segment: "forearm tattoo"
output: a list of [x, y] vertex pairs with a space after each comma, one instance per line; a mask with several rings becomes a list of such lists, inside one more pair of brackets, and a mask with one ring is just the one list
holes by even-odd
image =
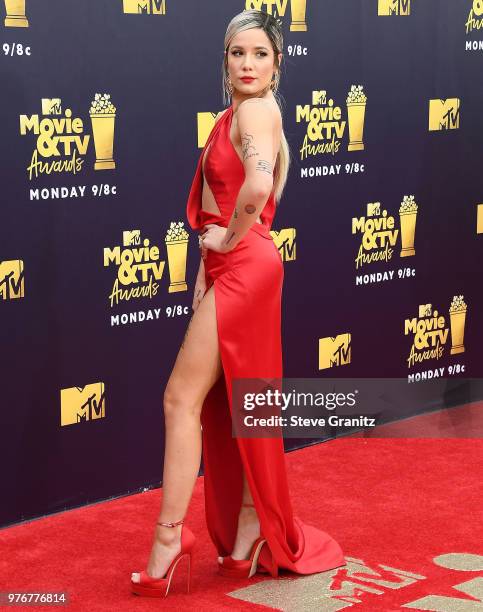
[[242, 148], [243, 162], [250, 157], [254, 156], [258, 156], [260, 154], [256, 150], [255, 146], [253, 144], [253, 135], [245, 133], [241, 138], [242, 142]]
[[272, 169], [271, 165], [268, 161], [264, 160], [259, 160], [257, 163], [256, 170], [262, 171], [272, 175]]
[[[244, 208], [244, 209], [248, 214], [252, 214], [256, 212], [257, 209], [256, 209], [255, 205], [251, 204], [246, 204]], [[233, 231], [230, 237], [224, 244], [227, 245], [229, 244], [236, 233], [234, 232]], [[238, 218], [238, 213], [236, 208], [235, 207], [234, 214], [234, 218]]]

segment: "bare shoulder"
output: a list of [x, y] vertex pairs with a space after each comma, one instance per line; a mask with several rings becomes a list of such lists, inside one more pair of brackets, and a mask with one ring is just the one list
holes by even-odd
[[[249, 98], [240, 103], [237, 110], [238, 120], [236, 123], [235, 139], [237, 143], [250, 142], [251, 147], [256, 140], [259, 151], [264, 148], [265, 159], [270, 160], [273, 165], [275, 164], [280, 150], [283, 130], [282, 115], [278, 104], [275, 99]], [[271, 135], [271, 142], [264, 139]], [[243, 152], [243, 157], [245, 160], [245, 152]]]
[[272, 122], [273, 127], [281, 126], [282, 122], [282, 118], [280, 108], [276, 101], [274, 99], [254, 98], [249, 98], [240, 103], [237, 110], [239, 116], [249, 117], [256, 116]]
[[215, 120], [215, 125], [217, 122], [229, 109], [223, 109], [225, 110], [221, 111], [216, 115]]

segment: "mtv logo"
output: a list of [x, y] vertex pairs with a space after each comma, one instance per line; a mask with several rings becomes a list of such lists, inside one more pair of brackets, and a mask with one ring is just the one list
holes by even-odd
[[367, 215], [368, 217], [373, 216], [378, 216], [382, 213], [381, 212], [380, 202], [376, 202], [372, 203], [368, 203], [367, 206]]
[[[332, 570], [313, 574], [294, 580], [265, 580], [230, 592], [229, 596], [242, 601], [246, 604], [258, 604], [264, 608], [282, 610], [280, 602], [301, 602], [295, 606], [284, 606], [283, 610], [315, 612], [331, 612], [357, 610], [384, 609], [376, 603], [372, 606], [365, 605], [365, 594], [384, 596], [388, 591], [397, 592], [419, 581], [427, 580], [426, 576], [373, 561], [367, 561], [344, 554], [346, 565]], [[445, 608], [434, 601], [417, 607], [417, 610], [462, 610], [462, 599], [458, 598], [453, 608], [449, 605]], [[476, 598], [475, 591], [468, 588], [465, 593]], [[394, 606], [385, 606], [384, 610], [397, 610]], [[449, 597], [440, 598], [446, 603]], [[406, 604], [404, 608], [413, 606]]]
[[131, 231], [123, 231], [123, 246], [131, 246], [140, 245], [141, 241], [140, 236], [141, 234], [140, 230], [133, 230]]
[[349, 364], [351, 361], [351, 333], [345, 333], [334, 337], [319, 338], [319, 370], [326, 369], [335, 366], [339, 366]]
[[206, 112], [197, 112], [197, 123], [198, 145], [199, 148], [203, 148], [215, 124], [215, 119], [218, 113]]
[[422, 305], [419, 305], [418, 312], [418, 318], [431, 317], [432, 315], [432, 305], [430, 304], [426, 304]]
[[312, 92], [312, 106], [323, 105], [327, 104], [327, 95], [326, 90], [317, 90]]
[[478, 204], [477, 207], [477, 234], [483, 233], [483, 204]]
[[105, 388], [104, 383], [99, 382], [87, 385], [83, 387], [74, 387], [65, 389], [61, 389], [61, 426], [64, 426], [81, 422], [93, 420], [105, 417]]
[[393, 15], [406, 16], [410, 15], [410, 0], [379, 0], [378, 7], [378, 16], [384, 16]]
[[[272, 15], [275, 17], [284, 16], [287, 10], [288, 0], [245, 0], [245, 10], [253, 10], [263, 11]], [[291, 0], [291, 8], [293, 13], [293, 8], [294, 0]], [[300, 3], [300, 0], [295, 0], [296, 4]], [[304, 2], [305, 6], [305, 0], [301, 0]]]
[[61, 98], [55, 98], [51, 99], [41, 98], [42, 115], [59, 115], [62, 113], [61, 102]]
[[429, 102], [429, 131], [434, 131], [459, 128], [460, 106], [460, 99], [456, 98], [449, 98], [447, 99], [431, 99]]
[[166, 15], [166, 0], [123, 0], [123, 12], [127, 14], [141, 14]]
[[281, 255], [282, 261], [292, 261], [296, 259], [296, 232], [295, 228], [285, 228], [279, 231], [272, 230], [270, 232], [275, 244]]
[[7, 260], [5, 261], [0, 261], [0, 297], [5, 300], [24, 297], [24, 264], [23, 260]]

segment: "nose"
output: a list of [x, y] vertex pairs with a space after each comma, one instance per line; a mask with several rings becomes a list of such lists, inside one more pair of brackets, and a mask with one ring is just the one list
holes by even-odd
[[250, 54], [246, 54], [242, 63], [242, 67], [245, 69], [247, 68], [251, 68], [251, 65], [252, 61], [249, 55]]

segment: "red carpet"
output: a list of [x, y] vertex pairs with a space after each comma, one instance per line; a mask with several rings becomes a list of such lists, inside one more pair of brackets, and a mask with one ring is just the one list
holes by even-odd
[[[130, 594], [130, 572], [144, 569], [151, 546], [151, 540], [162, 491], [158, 489], [66, 512], [1, 530], [0, 591], [68, 591], [70, 599], [69, 611], [140, 610], [158, 609], [208, 611], [229, 610], [264, 610], [317, 611], [349, 609], [354, 611], [443, 610], [483, 610], [483, 498], [481, 485], [483, 470], [483, 441], [479, 439], [369, 439], [348, 437], [322, 443], [286, 455], [295, 511], [305, 522], [319, 526], [339, 540], [348, 562], [347, 566], [330, 572], [292, 579], [288, 574], [277, 582], [265, 577], [245, 581], [227, 580], [216, 575], [216, 554], [204, 526], [202, 483], [199, 478], [186, 522], [198, 536], [192, 592], [189, 596], [180, 590], [180, 574], [166, 600], [149, 600]], [[23, 606], [19, 609], [60, 610], [59, 606]], [[441, 415], [426, 415], [428, 421], [441, 423]]]

